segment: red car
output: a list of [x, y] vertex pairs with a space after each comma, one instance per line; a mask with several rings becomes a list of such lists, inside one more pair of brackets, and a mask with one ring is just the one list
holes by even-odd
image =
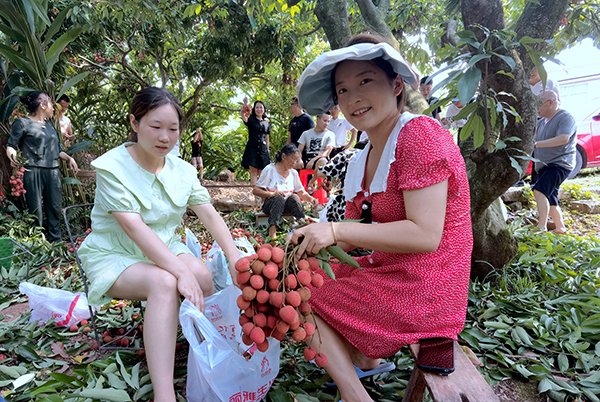
[[600, 110], [597, 110], [577, 122], [577, 145], [576, 166], [569, 176], [569, 179], [573, 177], [583, 168], [600, 166]]

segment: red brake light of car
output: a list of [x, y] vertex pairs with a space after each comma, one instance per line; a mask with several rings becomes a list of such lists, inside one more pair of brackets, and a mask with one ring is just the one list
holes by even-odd
[[596, 121], [600, 121], [600, 114], [599, 114], [597, 115], [596, 115], [592, 117], [592, 120]]

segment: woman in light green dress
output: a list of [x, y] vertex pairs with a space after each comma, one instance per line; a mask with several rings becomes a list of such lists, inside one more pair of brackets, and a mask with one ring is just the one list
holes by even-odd
[[232, 270], [240, 256], [227, 227], [222, 219], [212, 206], [207, 190], [200, 185], [195, 168], [182, 160], [169, 154], [179, 137], [180, 107], [172, 94], [161, 88], [149, 87], [138, 92], [132, 102], [130, 118], [132, 133], [128, 142], [108, 152], [92, 163], [97, 172], [95, 205], [92, 212], [92, 232], [86, 239], [79, 251], [89, 284], [89, 300], [91, 304], [102, 304], [114, 298], [147, 301], [144, 322], [144, 344], [156, 402], [176, 401], [173, 384], [174, 360], [180, 294], [204, 311], [204, 297], [215, 293], [211, 276], [207, 268], [181, 241], [175, 230], [189, 205], [225, 252]]

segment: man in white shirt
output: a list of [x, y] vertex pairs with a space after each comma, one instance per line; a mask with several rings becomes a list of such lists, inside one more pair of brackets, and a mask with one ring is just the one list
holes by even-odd
[[452, 100], [452, 102], [448, 108], [444, 118], [441, 119], [441, 122], [444, 128], [448, 129], [455, 126], [458, 130], [459, 136], [462, 128], [466, 123], [468, 119], [466, 118], [461, 119], [457, 120], [454, 120], [454, 116], [455, 116], [463, 109], [463, 104], [461, 100], [457, 97]]
[[303, 132], [299, 140], [299, 144], [298, 149], [302, 156], [302, 160], [298, 162], [299, 168], [316, 169], [327, 161], [329, 156], [335, 145], [335, 136], [333, 132], [327, 129], [330, 121], [330, 114], [323, 113], [317, 116], [316, 127], [307, 131]]
[[[357, 130], [344, 118], [340, 117], [340, 109], [337, 104], [333, 109], [330, 110], [331, 118], [328, 128], [330, 130], [335, 134], [335, 149], [330, 153], [330, 158], [332, 158], [339, 153], [351, 147], [356, 138]], [[350, 141], [347, 141], [347, 133], [351, 131], [351, 137]]]

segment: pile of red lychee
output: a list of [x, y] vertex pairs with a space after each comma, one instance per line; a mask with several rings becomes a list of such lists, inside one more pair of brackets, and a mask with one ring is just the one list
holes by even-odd
[[[288, 254], [281, 248], [265, 244], [258, 249], [257, 253], [240, 259], [236, 262], [237, 281], [243, 291], [237, 300], [237, 305], [243, 312], [240, 316], [239, 321], [242, 328], [242, 341], [247, 345], [256, 344], [258, 350], [263, 352], [268, 349], [267, 337], [271, 336], [279, 341], [283, 340], [289, 331], [294, 342], [302, 342], [315, 333], [315, 326], [304, 318], [313, 312], [308, 302], [311, 294], [308, 284], [320, 289], [323, 284], [323, 275], [314, 272], [319, 268], [319, 261], [314, 257], [302, 259], [295, 263], [292, 253]], [[327, 359], [323, 353], [317, 353], [313, 347], [305, 347], [304, 356], [307, 360], [314, 360], [319, 367], [325, 367]]]

